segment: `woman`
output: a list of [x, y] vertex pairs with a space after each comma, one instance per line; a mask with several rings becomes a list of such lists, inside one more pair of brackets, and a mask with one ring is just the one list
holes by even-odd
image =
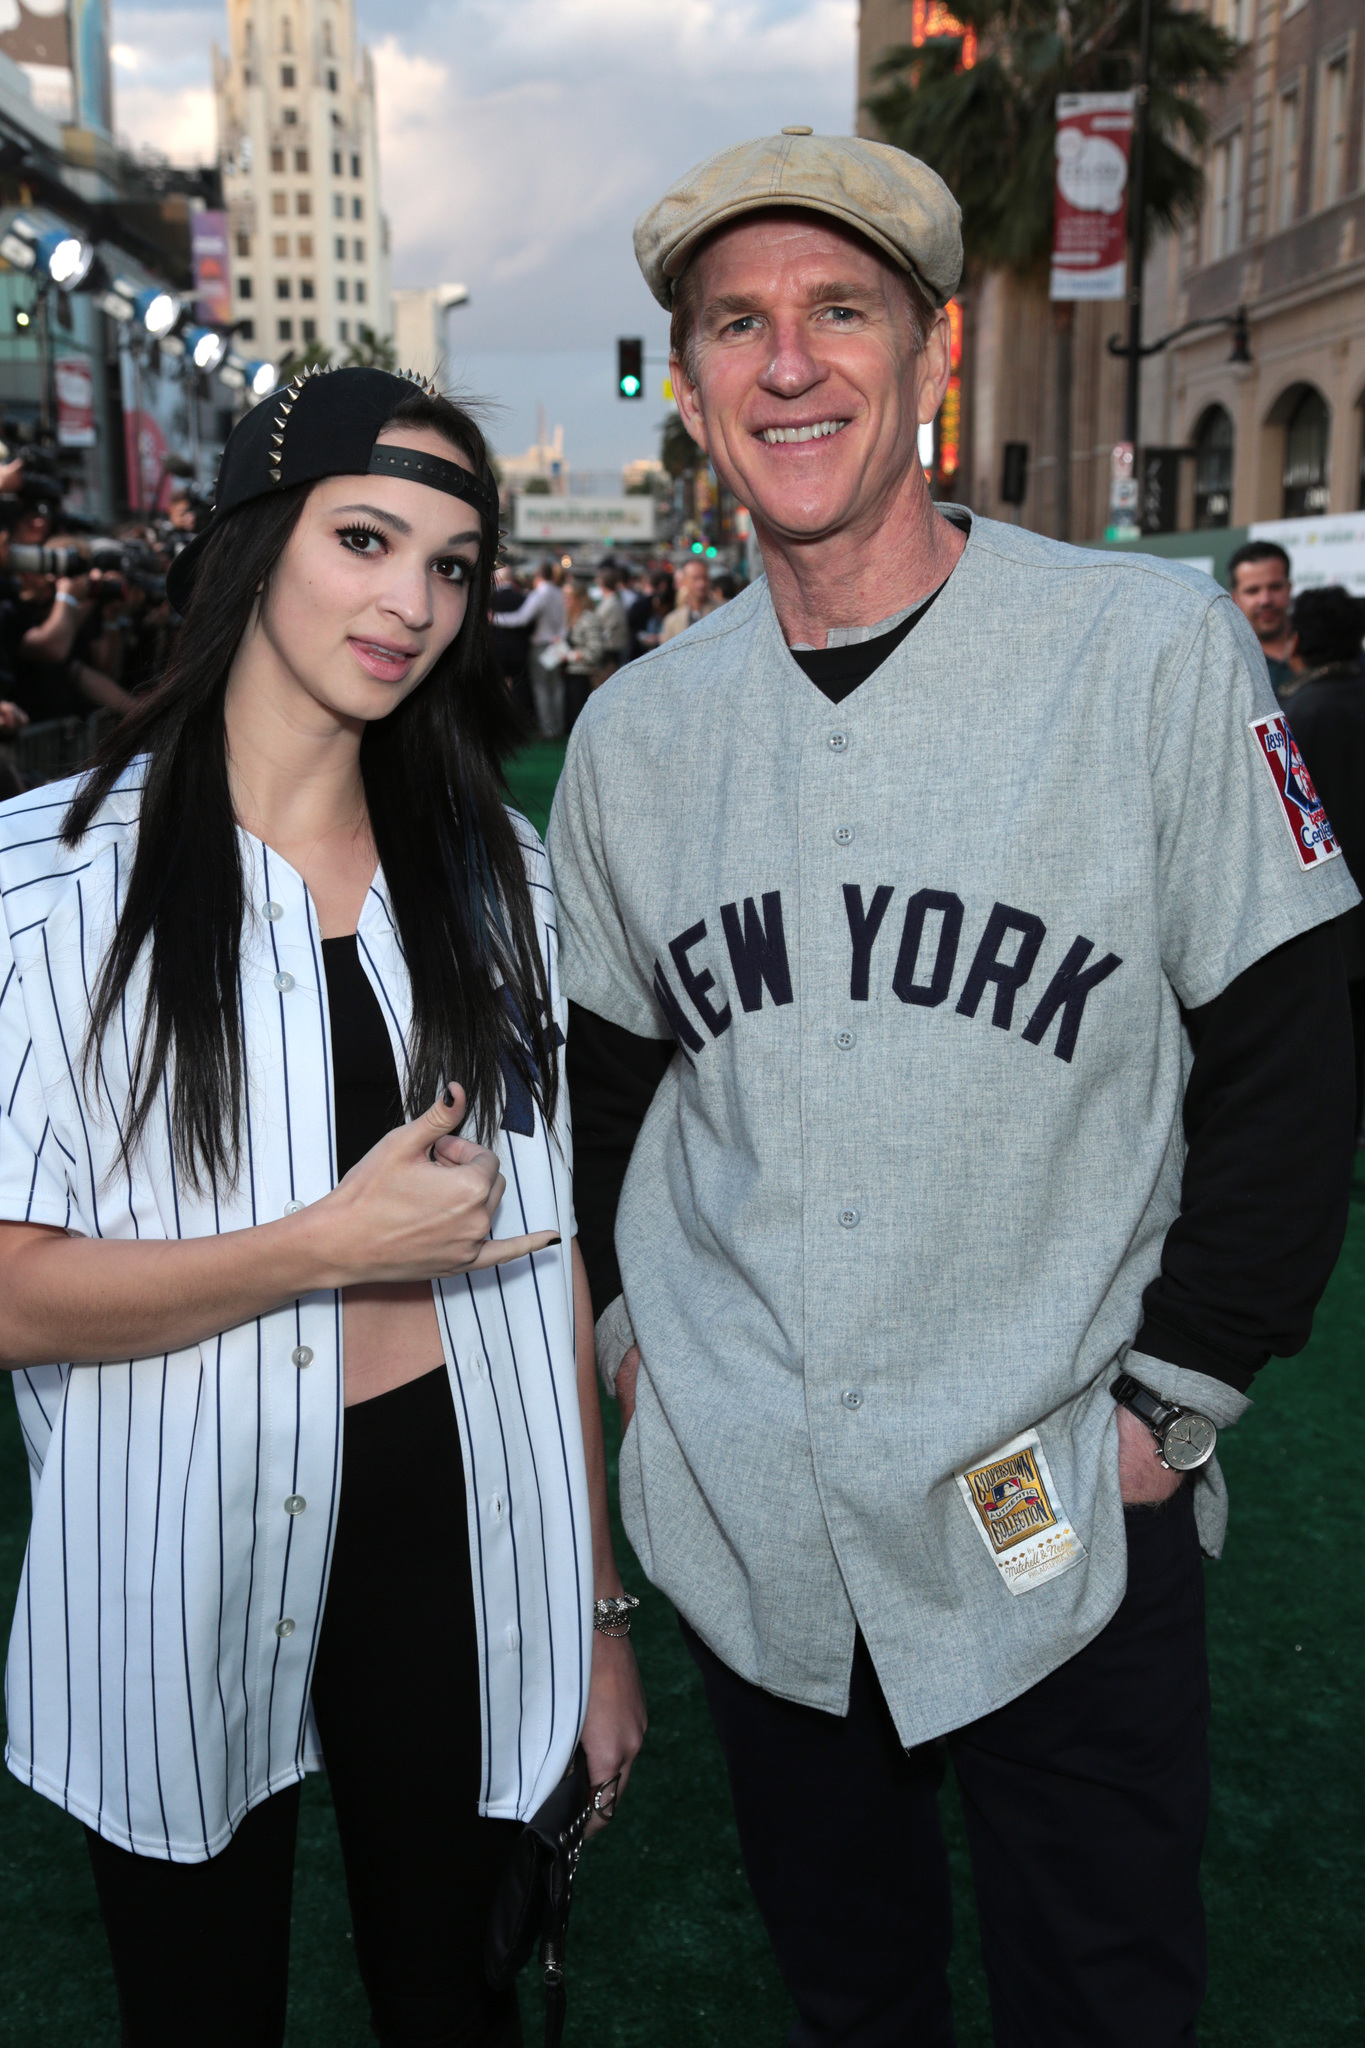
[[173, 667], [80, 783], [16, 799], [0, 817], [0, 1360], [13, 1369], [36, 1497], [8, 1669], [9, 1767], [85, 1822], [128, 2043], [278, 2043], [283, 2040], [290, 1889], [299, 1779], [326, 1758], [345, 1856], [359, 1962], [383, 2043], [517, 2042], [516, 1999], [483, 1988], [483, 1922], [510, 1843], [566, 1769], [581, 1728], [594, 1784], [624, 1779], [645, 1727], [642, 1696], [616, 1608], [587, 1293], [572, 1231], [552, 905], [540, 842], [501, 806], [497, 762], [511, 727], [486, 624], [498, 505], [482, 437], [467, 415], [408, 380], [359, 368], [301, 380], [248, 414], [228, 440], [213, 523], [176, 559], [170, 595], [185, 618]]

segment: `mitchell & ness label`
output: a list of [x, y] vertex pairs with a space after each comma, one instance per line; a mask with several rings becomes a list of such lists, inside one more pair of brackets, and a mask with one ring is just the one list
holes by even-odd
[[1070, 1568], [1086, 1553], [1058, 1500], [1056, 1489], [1037, 1432], [1029, 1429], [990, 1454], [981, 1464], [967, 1467], [956, 1475], [958, 1487], [986, 1546], [1011, 1593], [1020, 1594]]
[[1341, 854], [1341, 849], [1284, 714], [1260, 717], [1250, 722], [1250, 728], [1271, 776], [1302, 867], [1306, 869]]

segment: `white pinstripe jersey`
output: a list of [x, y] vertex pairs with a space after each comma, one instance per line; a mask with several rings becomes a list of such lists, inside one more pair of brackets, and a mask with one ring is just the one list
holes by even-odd
[[[165, 1357], [42, 1366], [12, 1376], [31, 1469], [33, 1516], [6, 1670], [7, 1762], [14, 1773], [119, 1845], [169, 1860], [199, 1861], [221, 1849], [248, 1809], [322, 1762], [308, 1704], [340, 1486], [343, 1415], [340, 1295], [328, 1290]], [[57, 837], [74, 784], [57, 784], [0, 806], [0, 1216], [112, 1239], [185, 1238], [261, 1223], [324, 1196], [336, 1181], [329, 1020], [317, 922], [301, 877], [258, 841], [241, 834], [248, 899], [239, 988], [249, 1086], [240, 1185], [198, 1195], [176, 1177], [163, 1114], [126, 1170], [111, 1112], [124, 1110], [142, 981], [135, 978], [122, 1027], [105, 1039], [96, 1083], [80, 1084], [88, 998], [130, 869], [138, 803], [136, 767], [102, 807], [80, 847], [68, 852]], [[521, 1092], [497, 1141], [507, 1187], [495, 1234], [558, 1228], [565, 1242], [526, 1261], [433, 1285], [464, 1455], [483, 1694], [482, 1813], [525, 1818], [564, 1772], [584, 1716], [591, 1651], [591, 1539], [575, 1381], [570, 1246], [573, 1228], [568, 1123], [548, 1132]], [[382, 1005], [400, 1072], [408, 1059], [409, 983], [379, 874], [358, 923], [360, 958]], [[518, 820], [560, 1028], [553, 901], [541, 842]]]

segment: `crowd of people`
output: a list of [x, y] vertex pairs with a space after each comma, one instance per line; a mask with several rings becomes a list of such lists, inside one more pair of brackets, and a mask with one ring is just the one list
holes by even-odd
[[713, 576], [704, 558], [691, 556], [676, 570], [664, 560], [641, 564], [609, 558], [593, 570], [545, 557], [530, 575], [504, 564], [497, 572], [492, 600], [496, 654], [505, 680], [524, 719], [544, 739], [559, 739], [569, 733], [590, 694], [622, 666], [666, 641], [738, 594], [744, 583], [727, 570]]
[[110, 533], [96, 532], [64, 507], [62, 479], [48, 449], [33, 443], [12, 454], [0, 448], [0, 794], [11, 795], [55, 769], [73, 765], [87, 743], [71, 731], [40, 751], [21, 739], [63, 725], [102, 723], [125, 715], [166, 666], [178, 620], [166, 597], [165, 579], [172, 560], [194, 533], [201, 511], [199, 496], [188, 481], [173, 482], [165, 513], [120, 524]]

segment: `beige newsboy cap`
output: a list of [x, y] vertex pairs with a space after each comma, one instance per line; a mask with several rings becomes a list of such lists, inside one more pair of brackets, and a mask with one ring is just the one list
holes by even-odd
[[896, 265], [914, 274], [937, 305], [945, 304], [959, 284], [962, 266], [960, 210], [944, 181], [927, 165], [898, 148], [856, 137], [815, 135], [810, 129], [793, 127], [776, 136], [750, 140], [712, 156], [685, 174], [634, 226], [634, 251], [652, 295], [666, 308], [671, 308], [673, 284], [702, 238], [745, 213], [775, 206], [804, 208], [830, 216], [872, 240]]

